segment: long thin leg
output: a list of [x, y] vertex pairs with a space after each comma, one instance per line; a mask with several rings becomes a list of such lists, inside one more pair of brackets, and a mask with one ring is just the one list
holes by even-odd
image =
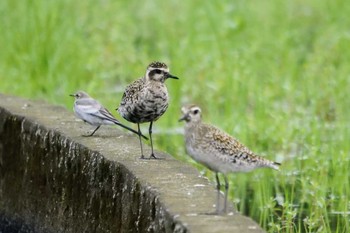
[[151, 153], [150, 158], [152, 158], [157, 159], [157, 158], [154, 154], [153, 146], [152, 133], [152, 129], [153, 121], [151, 121], [149, 127], [149, 132], [151, 147]]
[[143, 149], [141, 137], [142, 134], [140, 129], [140, 125], [141, 124], [137, 123], [138, 129], [138, 133], [140, 145], [141, 151], [141, 157], [139, 158], [144, 159]]
[[224, 207], [223, 212], [226, 213], [227, 209], [227, 204], [228, 194], [229, 184], [227, 178], [227, 177], [224, 173], [225, 187], [225, 192]]
[[216, 185], [217, 190], [217, 194], [216, 209], [216, 213], [219, 214], [220, 212], [220, 186], [221, 188], [219, 177], [217, 172], [215, 173], [216, 177], [217, 187]]
[[97, 127], [91, 134], [87, 135], [82, 135], [85, 137], [89, 137], [93, 136], [96, 131], [102, 126], [101, 125], [97, 126]]

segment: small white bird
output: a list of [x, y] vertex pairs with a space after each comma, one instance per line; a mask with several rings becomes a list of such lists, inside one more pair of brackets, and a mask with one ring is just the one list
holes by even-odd
[[117, 125], [122, 127], [148, 140], [148, 138], [136, 131], [122, 124], [105, 108], [96, 100], [89, 96], [86, 92], [82, 91], [78, 91], [74, 94], [69, 95], [75, 98], [75, 100], [73, 109], [76, 116], [89, 124], [97, 127], [91, 134], [82, 136], [93, 136], [96, 131], [103, 125]]

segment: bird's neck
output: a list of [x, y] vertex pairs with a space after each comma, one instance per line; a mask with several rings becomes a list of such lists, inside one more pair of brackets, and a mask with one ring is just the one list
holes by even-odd
[[197, 122], [190, 122], [186, 123], [185, 128], [186, 131], [192, 133], [190, 132], [194, 132], [196, 129], [197, 128], [199, 127], [201, 123], [200, 121], [195, 121]]
[[146, 84], [146, 86], [153, 88], [156, 88], [160, 90], [164, 90], [165, 89], [166, 91], [166, 85], [165, 87], [164, 83], [158, 81], [152, 80], [147, 79]]

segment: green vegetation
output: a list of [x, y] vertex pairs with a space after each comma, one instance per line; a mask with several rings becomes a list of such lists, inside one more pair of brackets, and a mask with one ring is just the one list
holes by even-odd
[[[328, 1], [310, 0], [282, 1], [278, 0], [266, 1], [199, 1], [156, 0], [152, 1], [108, 1], [30, 0], [24, 1], [2, 0], [0, 4], [0, 92], [40, 99], [46, 98], [51, 103], [66, 105], [70, 110], [74, 101], [67, 95], [79, 89], [85, 90], [112, 110], [119, 104], [124, 87], [133, 80], [144, 74], [146, 66], [153, 60], [160, 60], [169, 63], [172, 73], [180, 77], [180, 81], [168, 80], [167, 85], [172, 99], [168, 111], [155, 125], [155, 135], [156, 147], [166, 151], [182, 160], [189, 160], [184, 151], [183, 140], [179, 130], [184, 126], [177, 122], [182, 104], [193, 102], [199, 104], [204, 112], [204, 120], [218, 126], [234, 136], [257, 153], [283, 163], [281, 173], [262, 169], [246, 174], [234, 174], [230, 176], [231, 186], [231, 199], [240, 212], [253, 218], [269, 232], [331, 232], [344, 233], [350, 231], [350, 160], [350, 97], [350, 4], [342, 0]], [[212, 179], [214, 175], [197, 164], [196, 166]]]

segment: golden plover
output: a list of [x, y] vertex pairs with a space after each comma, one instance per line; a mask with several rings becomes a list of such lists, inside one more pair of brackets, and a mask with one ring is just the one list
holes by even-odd
[[[201, 110], [196, 104], [182, 107], [183, 116], [179, 119], [186, 122], [185, 129], [185, 141], [187, 153], [196, 161], [202, 164], [211, 170], [215, 172], [217, 184], [217, 194], [216, 213], [226, 213], [227, 207], [227, 198], [229, 185], [226, 174], [234, 172], [247, 172], [260, 167], [267, 167], [279, 170], [280, 163], [270, 161], [255, 154], [233, 137], [212, 125], [202, 123], [201, 118]], [[225, 186], [224, 207], [222, 211], [220, 209], [220, 182], [218, 173], [222, 173], [225, 181]]]
[[[117, 110], [122, 117], [130, 122], [137, 123], [139, 133], [141, 134], [140, 123], [150, 122], [149, 129], [149, 133], [151, 145], [151, 153], [150, 158], [156, 158], [153, 151], [152, 130], [153, 122], [159, 119], [164, 114], [168, 107], [169, 98], [167, 89], [164, 82], [169, 78], [178, 79], [177, 77], [170, 74], [168, 66], [164, 63], [160, 62], [153, 62], [148, 65], [145, 76], [135, 81], [128, 86], [127, 87], [124, 93], [120, 104]], [[141, 138], [139, 136], [141, 151], [141, 158], [144, 158]]]
[[140, 133], [122, 124], [105, 108], [96, 100], [89, 96], [86, 92], [82, 91], [78, 91], [74, 94], [69, 95], [75, 98], [75, 100], [73, 109], [76, 116], [89, 124], [97, 127], [91, 134], [82, 136], [93, 136], [96, 131], [103, 125], [112, 125], [116, 124], [134, 133], [147, 139], [149, 139], [143, 135], [140, 135]]

